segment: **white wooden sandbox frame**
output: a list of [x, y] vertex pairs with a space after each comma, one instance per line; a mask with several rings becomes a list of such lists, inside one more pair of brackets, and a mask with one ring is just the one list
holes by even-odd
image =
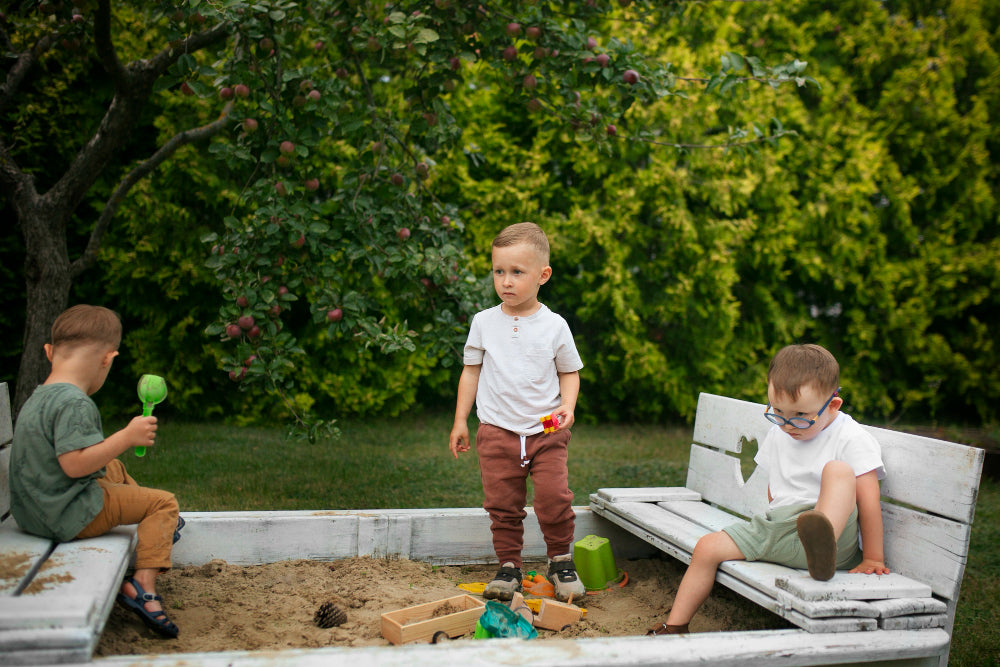
[[[360, 666], [500, 665], [631, 666], [824, 665], [857, 663], [895, 665], [937, 665], [937, 660], [925, 656], [947, 646], [949, 638], [945, 630], [813, 634], [797, 629], [747, 632], [709, 633], [657, 638], [637, 637], [535, 640], [461, 640], [438, 644], [374, 647], [130, 656], [99, 658], [88, 664], [97, 667], [140, 664], [156, 667], [260, 667], [276, 665], [314, 666], [349, 663]], [[382, 558], [407, 558], [435, 564], [469, 564], [494, 562], [488, 517], [482, 509], [447, 509], [407, 510], [186, 513], [184, 536], [174, 549], [174, 566], [200, 565], [216, 558], [236, 565], [252, 565], [301, 558], [331, 560], [359, 556]], [[616, 560], [654, 556], [657, 550], [584, 507], [577, 507], [577, 540], [590, 533], [610, 538]], [[525, 559], [545, 559], [545, 548], [532, 512], [525, 521]], [[863, 660], [859, 660], [858, 639], [866, 639]]]

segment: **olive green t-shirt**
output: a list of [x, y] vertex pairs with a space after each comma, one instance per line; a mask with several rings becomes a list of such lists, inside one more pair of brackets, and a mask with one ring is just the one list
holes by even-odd
[[103, 506], [103, 492], [96, 480], [104, 475], [103, 469], [81, 478], [72, 478], [63, 471], [57, 459], [59, 455], [96, 444], [104, 440], [99, 410], [91, 398], [74, 384], [59, 383], [39, 386], [23, 406], [16, 420], [10, 461], [11, 512], [21, 529], [32, 534], [61, 541], [71, 540], [97, 516]]

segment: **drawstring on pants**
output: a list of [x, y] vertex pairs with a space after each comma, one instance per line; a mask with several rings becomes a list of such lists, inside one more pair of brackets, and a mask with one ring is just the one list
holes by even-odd
[[530, 460], [526, 456], [526, 435], [520, 435], [520, 452], [521, 462], [520, 466], [523, 468], [530, 464]]

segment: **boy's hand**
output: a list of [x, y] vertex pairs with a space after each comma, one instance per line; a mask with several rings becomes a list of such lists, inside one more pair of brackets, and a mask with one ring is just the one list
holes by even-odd
[[457, 459], [459, 454], [469, 451], [469, 434], [467, 426], [456, 423], [451, 432], [449, 438], [449, 447], [453, 457]]
[[562, 404], [557, 410], [551, 413], [558, 418], [559, 430], [571, 428], [575, 420], [573, 409]]
[[877, 574], [875, 575], [889, 574], [890, 571], [881, 560], [863, 559], [863, 561], [856, 567], [848, 571], [851, 573]]
[[157, 418], [153, 416], [138, 416], [133, 418], [127, 426], [123, 429], [130, 447], [134, 447], [151, 446], [155, 444], [155, 436], [157, 429]]

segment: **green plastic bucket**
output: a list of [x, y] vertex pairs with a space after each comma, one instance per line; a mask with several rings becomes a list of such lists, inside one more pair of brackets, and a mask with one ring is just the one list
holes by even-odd
[[576, 542], [574, 546], [574, 563], [579, 577], [587, 590], [602, 590], [611, 582], [617, 580], [619, 573], [617, 569], [608, 539], [594, 535], [588, 535], [582, 539]]

